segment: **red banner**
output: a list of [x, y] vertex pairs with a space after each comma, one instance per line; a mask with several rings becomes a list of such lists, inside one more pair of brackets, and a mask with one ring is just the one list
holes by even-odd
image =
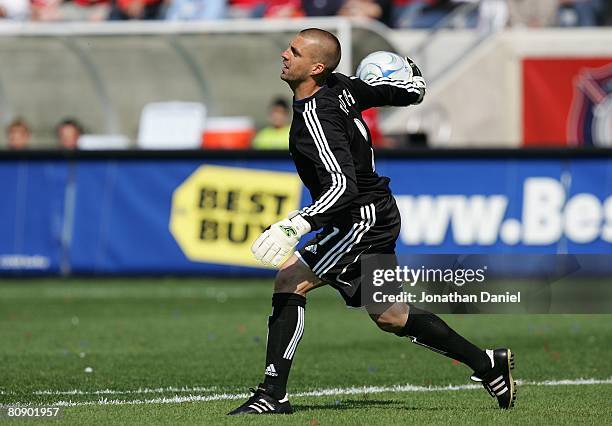
[[523, 145], [528, 146], [565, 146], [569, 145], [612, 146], [612, 58], [526, 58], [522, 64], [523, 96]]

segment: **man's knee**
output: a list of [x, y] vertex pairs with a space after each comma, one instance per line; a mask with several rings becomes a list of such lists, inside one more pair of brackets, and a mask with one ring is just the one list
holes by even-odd
[[381, 314], [372, 316], [372, 318], [375, 322], [378, 327], [382, 330], [391, 333], [395, 333], [399, 332], [403, 328], [403, 324], [401, 324], [398, 320], [397, 316], [390, 314], [385, 313]]
[[406, 323], [408, 314], [406, 305], [402, 304], [396, 303], [381, 313], [371, 314], [369, 315], [381, 330], [392, 333], [399, 333], [404, 327]]
[[297, 293], [298, 283], [294, 273], [291, 272], [291, 268], [279, 270], [276, 276], [274, 283], [274, 293]]
[[294, 256], [293, 256], [281, 267], [276, 276], [274, 283], [274, 293], [295, 293], [304, 296], [309, 291], [321, 284], [320, 280]]

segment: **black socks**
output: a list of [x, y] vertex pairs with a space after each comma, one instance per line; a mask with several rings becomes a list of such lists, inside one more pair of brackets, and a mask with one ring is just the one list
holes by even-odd
[[420, 309], [412, 305], [409, 305], [409, 314], [407, 322], [402, 331], [396, 334], [399, 336], [409, 336], [413, 342], [419, 344], [444, 355], [459, 361], [467, 365], [475, 371], [477, 375], [486, 372], [491, 369], [491, 361], [484, 351], [480, 349], [462, 337], [449, 327], [444, 321], [434, 314]]
[[268, 321], [268, 331], [265, 376], [263, 384], [267, 393], [279, 400], [286, 396], [286, 387], [293, 357], [304, 331], [304, 317], [306, 298], [298, 294], [290, 293], [274, 293], [272, 300], [273, 311]]
[[[287, 383], [293, 357], [303, 334], [306, 298], [300, 295], [292, 293], [275, 293], [272, 299], [273, 312], [268, 321], [268, 331], [265, 376], [262, 386], [268, 394], [279, 400], [285, 397]], [[421, 345], [468, 365], [480, 377], [491, 369], [491, 362], [486, 353], [462, 337], [449, 327], [444, 321], [434, 314], [410, 305], [409, 315], [406, 324], [398, 336], [409, 336], [413, 342]]]

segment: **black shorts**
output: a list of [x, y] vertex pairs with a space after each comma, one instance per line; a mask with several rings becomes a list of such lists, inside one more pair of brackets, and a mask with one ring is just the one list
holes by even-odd
[[337, 289], [345, 300], [347, 305], [355, 307], [363, 306], [361, 294], [362, 270], [361, 259], [366, 256], [370, 259], [376, 255], [383, 255], [385, 262], [397, 264], [395, 256], [395, 244], [400, 231], [401, 223], [400, 214], [393, 197], [390, 195], [373, 203], [353, 209], [324, 227], [315, 237], [307, 242], [296, 254], [321, 280]]

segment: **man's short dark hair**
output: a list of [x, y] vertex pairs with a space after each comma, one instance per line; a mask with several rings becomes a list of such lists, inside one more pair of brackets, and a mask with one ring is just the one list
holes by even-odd
[[330, 74], [335, 70], [339, 63], [341, 58], [341, 46], [337, 37], [333, 34], [324, 30], [316, 28], [309, 28], [300, 31], [300, 35], [307, 38], [313, 39], [319, 42], [319, 48], [317, 54], [316, 60], [324, 64], [325, 69], [324, 70], [320, 77], [321, 82], [325, 81]]
[[83, 133], [84, 130], [83, 127], [78, 120], [74, 118], [69, 117], [61, 120], [55, 127], [56, 133], [64, 126], [71, 126], [75, 127], [78, 131], [79, 133]]

